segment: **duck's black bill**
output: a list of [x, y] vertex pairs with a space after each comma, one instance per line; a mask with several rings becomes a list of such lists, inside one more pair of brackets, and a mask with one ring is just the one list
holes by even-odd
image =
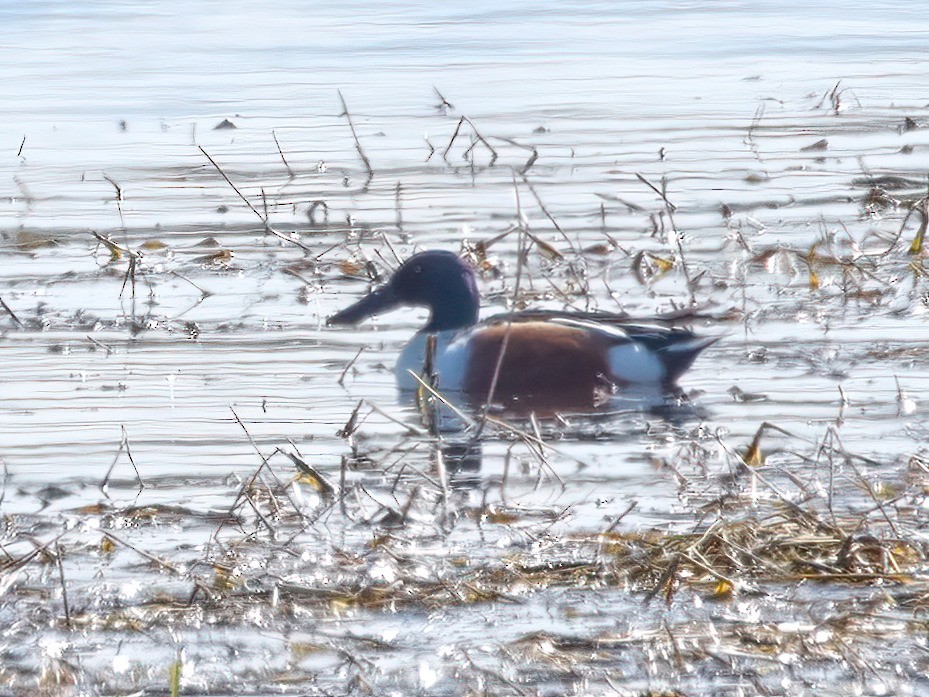
[[327, 324], [355, 324], [366, 318], [389, 310], [397, 306], [400, 302], [392, 288], [388, 286], [383, 286], [373, 291], [357, 302], [327, 319]]

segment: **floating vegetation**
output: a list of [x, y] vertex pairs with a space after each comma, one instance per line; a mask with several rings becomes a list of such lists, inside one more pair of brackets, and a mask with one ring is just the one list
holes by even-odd
[[[42, 654], [5, 649], [4, 684], [10, 689], [74, 682], [110, 691], [160, 682], [174, 691], [180, 686], [258, 691], [269, 681], [317, 685], [321, 692], [344, 691], [355, 682], [409, 684], [400, 665], [428, 654], [430, 669], [447, 688], [465, 677], [538, 690], [550, 681], [576, 683], [575, 667], [585, 665], [585, 689], [662, 683], [669, 689], [696, 689], [710, 668], [718, 675], [751, 674], [758, 688], [772, 693], [801, 666], [824, 679], [848, 674], [849, 661], [882, 681], [917, 680], [923, 652], [906, 638], [921, 631], [920, 613], [928, 597], [927, 554], [920, 513], [929, 485], [929, 467], [919, 459], [890, 468], [845, 451], [830, 429], [818, 443], [803, 443], [780, 432], [778, 448], [765, 460], [710, 436], [683, 443], [664, 465], [677, 476], [679, 501], [696, 514], [692, 522], [641, 530], [624, 525], [625, 513], [601, 530], [579, 531], [570, 521], [571, 509], [531, 505], [533, 471], [502, 484], [497, 501], [473, 502], [473, 484], [452, 469], [447, 488], [430, 472], [386, 472], [384, 453], [358, 451], [354, 461], [343, 461], [340, 491], [291, 453], [256, 454], [262, 463], [230, 493], [230, 509], [205, 513], [179, 506], [99, 506], [63, 511], [60, 524], [36, 515], [7, 516], [0, 569], [6, 614], [14, 604], [20, 620], [9, 628], [7, 637], [24, 639], [43, 626]], [[478, 652], [450, 643], [438, 651], [392, 627], [420, 623], [438, 613], [449, 622], [494, 616], [496, 640]], [[147, 551], [145, 543], [165, 527], [190, 533], [211, 528], [209, 543], [163, 553]], [[560, 616], [557, 630], [528, 630], [516, 618], [543, 606]], [[94, 649], [96, 668], [68, 657], [88, 651], [87, 641], [102, 634], [121, 637], [106, 650]], [[255, 634], [290, 638], [284, 651], [249, 637]], [[863, 658], [885, 641], [897, 648], [878, 662]], [[221, 670], [222, 654], [233, 648], [241, 657], [231, 672]], [[391, 505], [370, 498], [389, 484]], [[212, 652], [204, 636], [225, 637]], [[244, 667], [256, 660], [266, 665], [258, 674]], [[123, 654], [122, 645], [150, 648]], [[880, 475], [862, 472], [861, 467], [880, 467]], [[200, 667], [193, 675], [184, 668], [185, 661]], [[187, 658], [171, 658], [184, 645]]]

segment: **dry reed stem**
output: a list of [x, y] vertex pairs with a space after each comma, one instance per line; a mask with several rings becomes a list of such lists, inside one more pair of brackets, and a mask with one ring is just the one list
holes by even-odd
[[14, 322], [19, 328], [24, 329], [25, 327], [24, 325], [13, 311], [1, 297], [0, 299], [0, 306], [4, 309]]
[[295, 174], [291, 168], [283, 152], [277, 137], [276, 132], [272, 129], [271, 133], [276, 147], [282, 161], [287, 171], [290, 178], [293, 179], [295, 176]]
[[525, 257], [525, 237], [523, 233], [526, 227], [522, 212], [518, 188], [514, 176], [513, 184], [516, 201], [518, 226], [517, 249], [517, 268], [510, 313], [507, 322], [486, 398], [486, 399], [474, 438], [479, 438], [486, 423], [493, 400], [508, 345], [512, 327], [513, 314], [517, 305]]
[[[308, 254], [312, 254], [313, 250], [298, 240], [283, 234], [273, 228], [266, 217], [262, 215], [248, 199], [238, 188], [219, 165], [203, 147], [198, 145], [198, 148], [232, 189], [247, 206], [262, 222], [264, 229], [268, 232], [282, 240], [298, 247]], [[324, 252], [316, 257], [318, 259]]]
[[72, 629], [71, 616], [67, 591], [67, 586], [64, 573], [61, 548], [59, 542], [55, 541], [55, 556], [57, 567], [59, 574], [59, 578], [62, 595], [63, 607], [65, 615], [65, 625], [70, 630]]
[[369, 159], [363, 149], [355, 128], [352, 118], [344, 98], [340, 90], [338, 90], [339, 99], [343, 110], [340, 115], [345, 117], [349, 125], [356, 149], [364, 165], [368, 175], [368, 179], [364, 186], [373, 178], [374, 172]]

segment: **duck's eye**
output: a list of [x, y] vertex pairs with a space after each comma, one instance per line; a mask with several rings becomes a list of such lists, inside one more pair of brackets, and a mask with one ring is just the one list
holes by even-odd
[[414, 268], [414, 272], [415, 274], [419, 274], [422, 272], [422, 268], [420, 265], [416, 265]]

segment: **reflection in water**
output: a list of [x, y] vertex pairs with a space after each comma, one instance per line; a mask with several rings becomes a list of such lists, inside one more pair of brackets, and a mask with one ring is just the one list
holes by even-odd
[[[610, 398], [595, 408], [580, 409], [577, 404], [548, 402], [543, 410], [507, 408], [495, 405], [489, 409], [468, 399], [465, 395], [452, 393], [425, 395], [421, 392], [401, 390], [400, 399], [415, 408], [422, 424], [435, 439], [432, 446], [435, 450], [432, 460], [440, 463], [452, 488], [465, 488], [479, 485], [484, 452], [483, 443], [497, 434], [525, 443], [542, 456], [549, 440], [557, 438], [558, 442], [589, 439], [590, 428], [600, 429], [631, 415], [653, 416], [670, 426], [678, 427], [707, 417], [706, 410], [694, 402], [679, 388], [668, 390], [638, 386]], [[631, 433], [611, 431], [609, 440], [616, 442], [631, 437]]]

